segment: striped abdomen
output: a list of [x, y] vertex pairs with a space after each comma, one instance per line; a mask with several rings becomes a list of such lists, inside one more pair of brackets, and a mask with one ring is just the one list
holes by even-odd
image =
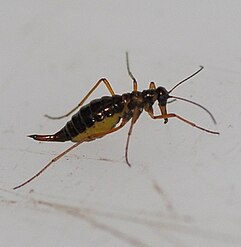
[[80, 109], [76, 114], [72, 116], [72, 118], [60, 131], [55, 134], [56, 138], [55, 142], [56, 141], [66, 141], [70, 140], [75, 142], [91, 140], [91, 135], [104, 132], [112, 129], [120, 120], [124, 107], [124, 102], [121, 95], [115, 95], [113, 96], [105, 96], [99, 99], [95, 99], [88, 104], [80, 108]]

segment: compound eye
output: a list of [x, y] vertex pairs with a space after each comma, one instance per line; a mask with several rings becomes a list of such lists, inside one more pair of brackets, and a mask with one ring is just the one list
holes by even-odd
[[166, 90], [165, 92], [162, 88], [159, 92], [160, 95], [163, 96], [161, 95], [166, 95]]
[[158, 87], [157, 90], [160, 96], [165, 95], [169, 94], [168, 93], [168, 91], [163, 87]]

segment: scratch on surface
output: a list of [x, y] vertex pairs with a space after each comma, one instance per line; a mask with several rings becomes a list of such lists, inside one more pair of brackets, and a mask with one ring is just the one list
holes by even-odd
[[111, 227], [106, 224], [99, 222], [88, 215], [87, 211], [82, 211], [81, 209], [60, 204], [55, 203], [51, 203], [43, 201], [37, 201], [37, 203], [53, 208], [56, 210], [66, 213], [73, 216], [78, 217], [84, 220], [100, 230], [108, 232], [112, 235], [118, 238], [126, 241], [135, 246], [142, 247], [147, 247], [150, 246], [133, 237], [127, 234], [116, 229], [111, 226]]
[[159, 185], [155, 180], [152, 180], [153, 186], [154, 191], [161, 197], [162, 201], [164, 204], [169, 216], [174, 219], [181, 219], [188, 223], [192, 222], [192, 220], [190, 216], [179, 216], [181, 215], [177, 213], [177, 211], [173, 205], [172, 201], [170, 199], [167, 194]]
[[[182, 240], [179, 238], [186, 235], [189, 237], [200, 237], [204, 239], [219, 241], [219, 243], [231, 243], [237, 246], [241, 246], [241, 237], [237, 235], [228, 233], [215, 231], [196, 226], [193, 222], [188, 224], [182, 220], [178, 222], [176, 218], [173, 222], [165, 220], [163, 218], [157, 217], [153, 218], [147, 217], [147, 214], [143, 216], [138, 213], [127, 213], [127, 210], [120, 214], [110, 212], [100, 211], [94, 209], [77, 207], [66, 204], [36, 199], [33, 198], [33, 192], [26, 195], [20, 194], [6, 190], [0, 188], [0, 190], [15, 197], [15, 199], [5, 199], [1, 196], [0, 203], [9, 206], [18, 204], [33, 207], [37, 210], [43, 210], [48, 213], [50, 212], [39, 206], [43, 206], [46, 208], [51, 208], [57, 211], [80, 219], [99, 229], [108, 233], [112, 236], [127, 242], [133, 246], [142, 247], [151, 247], [154, 245], [150, 245], [141, 240], [141, 236], [136, 237], [131, 235], [131, 233], [127, 233], [113, 226], [102, 222], [106, 222], [106, 220], [98, 220], [93, 217], [100, 217], [109, 218], [113, 220], [120, 220], [126, 222], [137, 224], [139, 226], [147, 227], [148, 230], [154, 229], [154, 234], [158, 229], [158, 237], [161, 237], [163, 242], [164, 240], [177, 246], [188, 246], [188, 242]], [[157, 185], [157, 191], [162, 192]], [[153, 215], [153, 212], [148, 216]], [[180, 235], [174, 235], [178, 233]]]

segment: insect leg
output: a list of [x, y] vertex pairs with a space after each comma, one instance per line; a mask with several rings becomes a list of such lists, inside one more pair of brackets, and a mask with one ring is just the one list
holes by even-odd
[[84, 104], [84, 103], [88, 98], [97, 88], [100, 84], [100, 83], [104, 83], [104, 84], [112, 96], [113, 95], [115, 94], [113, 89], [112, 89], [111, 85], [107, 79], [103, 78], [99, 80], [91, 89], [86, 95], [80, 102], [79, 104], [67, 113], [61, 116], [57, 117], [53, 117], [46, 114], [45, 113], [45, 117], [52, 119], [61, 119], [68, 116], [78, 109], [78, 108]]
[[[139, 108], [135, 108], [133, 115], [133, 116], [130, 127], [128, 133], [127, 141], [126, 143], [125, 154], [126, 164], [127, 162], [128, 166], [132, 166], [131, 165], [128, 160], [128, 148], [129, 144], [130, 136], [132, 132], [133, 126], [137, 120], [141, 113], [139, 110]], [[113, 128], [107, 131], [95, 134], [94, 134], [89, 137], [90, 139], [91, 140], [102, 137], [106, 135], [114, 132], [122, 128], [127, 122], [128, 121], [124, 118], [123, 117], [122, 121], [119, 126]]]
[[194, 123], [174, 113], [169, 113], [168, 115], [168, 113], [161, 115], [154, 116], [153, 111], [151, 110], [149, 111], [148, 112], [151, 118], [156, 119], [164, 119], [173, 118], [173, 117], [177, 118], [182, 121], [192, 126], [193, 127], [197, 128], [206, 132], [213, 134], [219, 134], [219, 132], [213, 131], [202, 127], [197, 125]]
[[137, 91], [138, 89], [138, 85], [137, 81], [134, 76], [130, 70], [129, 61], [128, 52], [126, 52], [126, 58], [127, 70], [129, 75], [133, 81], [133, 91]]
[[62, 157], [73, 149], [75, 148], [83, 142], [79, 142], [77, 143], [76, 143], [69, 148], [64, 151], [55, 157], [46, 165], [37, 173], [29, 179], [24, 182], [21, 184], [13, 188], [13, 190], [20, 189], [18, 188], [22, 187], [30, 182], [36, 178], [42, 173], [51, 165]]
[[156, 89], [156, 86], [154, 82], [150, 82], [149, 87], [149, 89]]
[[132, 166], [131, 165], [128, 158], [128, 151], [130, 138], [133, 128], [134, 125], [139, 117], [141, 113], [138, 107], [134, 109], [133, 115], [130, 126], [128, 133], [127, 142], [126, 140], [125, 154], [126, 164], [127, 162], [128, 166]]
[[[55, 157], [47, 164], [37, 173], [29, 179], [24, 182], [21, 184], [13, 188], [14, 190], [19, 188], [22, 187], [30, 182], [36, 178], [42, 173], [51, 165], [62, 157], [73, 149], [75, 148], [83, 142], [77, 142], [72, 146], [61, 153]], [[116, 131], [123, 127], [126, 123], [125, 119], [124, 121], [123, 119], [121, 123], [119, 126], [112, 129], [108, 131], [107, 131], [92, 135], [89, 138], [89, 140], [93, 140], [97, 138], [99, 138], [105, 135]]]
[[[166, 106], [164, 107], [159, 105], [160, 110], [163, 116], [163, 114], [166, 114]], [[149, 89], [156, 89], [156, 86], [154, 82], [150, 82], [149, 87]], [[164, 120], [165, 125], [167, 123], [168, 121], [168, 120], [166, 117]], [[175, 101], [176, 100], [173, 100], [166, 103], [171, 103]]]

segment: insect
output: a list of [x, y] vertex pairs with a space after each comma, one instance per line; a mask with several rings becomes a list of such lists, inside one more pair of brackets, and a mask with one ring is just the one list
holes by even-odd
[[[137, 121], [143, 110], [147, 112], [152, 119], [163, 119], [165, 124], [167, 123], [169, 118], [176, 118], [191, 126], [212, 134], [219, 134], [219, 132], [213, 131], [202, 127], [174, 113], [167, 113], [167, 107], [168, 99], [181, 100], [195, 105], [203, 109], [208, 113], [215, 124], [216, 124], [216, 120], [209, 110], [203, 106], [193, 101], [181, 97], [170, 95], [170, 93], [179, 86], [200, 72], [203, 68], [202, 66], [194, 73], [179, 82], [169, 91], [162, 86], [156, 87], [155, 82], [150, 82], [148, 90], [138, 91], [138, 85], [137, 81], [130, 70], [128, 55], [126, 51], [126, 61], [128, 73], [133, 82], [133, 91], [129, 93], [125, 93], [121, 95], [116, 95], [107, 79], [103, 78], [98, 81], [76, 107], [75, 107], [65, 115], [58, 117], [45, 116], [51, 119], [59, 119], [67, 117], [77, 110], [78, 111], [64, 127], [55, 134], [47, 135], [40, 135], [36, 134], [27, 136], [39, 141], [64, 142], [69, 140], [76, 143], [55, 157], [40, 170], [39, 172], [29, 179], [21, 184], [12, 189], [17, 189], [27, 184], [37, 177], [52, 164], [58, 160], [73, 149], [80, 145], [81, 143], [91, 141], [117, 131], [127, 124], [126, 123], [130, 120], [130, 125], [127, 138], [125, 150], [125, 159], [127, 164], [131, 167], [128, 157], [128, 150], [130, 138], [134, 125]], [[84, 106], [84, 104], [91, 94], [97, 89], [99, 85], [104, 83], [104, 84], [110, 93], [110, 96], [104, 96], [98, 99], [94, 99]], [[160, 115], [154, 115], [153, 106], [155, 102], [157, 102], [160, 110]]]

